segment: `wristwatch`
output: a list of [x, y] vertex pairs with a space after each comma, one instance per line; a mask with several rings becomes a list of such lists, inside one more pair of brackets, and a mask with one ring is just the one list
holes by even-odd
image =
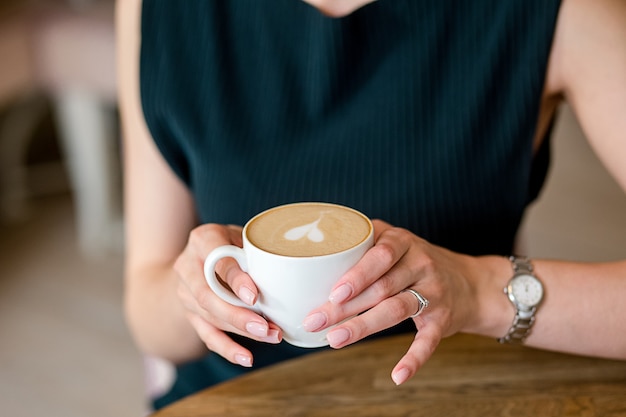
[[521, 344], [529, 335], [535, 320], [535, 313], [543, 298], [544, 292], [543, 284], [534, 273], [532, 265], [528, 258], [519, 258], [512, 256], [509, 259], [512, 263], [514, 274], [504, 289], [504, 293], [507, 294], [516, 311], [512, 326], [504, 337], [499, 338], [498, 342], [502, 343]]

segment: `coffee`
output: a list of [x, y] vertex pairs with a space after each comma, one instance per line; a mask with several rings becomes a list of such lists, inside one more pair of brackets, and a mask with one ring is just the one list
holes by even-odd
[[347, 207], [324, 203], [296, 203], [271, 209], [260, 214], [251, 220], [246, 228], [247, 237], [252, 244], [264, 251], [280, 255], [295, 257], [302, 257], [321, 256], [341, 252], [356, 246], [367, 238], [371, 231], [371, 225], [368, 219], [360, 213]]
[[[207, 283], [216, 295], [232, 305], [250, 309], [262, 315], [282, 329], [284, 340], [296, 346], [310, 348], [328, 345], [327, 334], [333, 326], [317, 332], [308, 332], [301, 324], [311, 311], [325, 303], [338, 280], [357, 263], [374, 244], [373, 226], [365, 216], [349, 208], [323, 203], [298, 203], [272, 208], [256, 216], [246, 223], [243, 232], [243, 247], [232, 245], [223, 245], [212, 250], [204, 261], [204, 273]], [[252, 307], [241, 300], [216, 277], [215, 268], [219, 261], [225, 258], [233, 258], [255, 283], [260, 294]]]

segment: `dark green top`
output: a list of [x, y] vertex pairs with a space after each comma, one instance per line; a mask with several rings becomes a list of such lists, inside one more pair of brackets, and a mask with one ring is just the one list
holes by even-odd
[[[548, 146], [533, 157], [532, 144], [538, 119], [539, 105], [560, 1], [556, 0], [378, 0], [343, 18], [328, 18], [300, 0], [144, 0], [141, 60], [141, 92], [146, 120], [156, 143], [173, 170], [193, 192], [201, 222], [244, 224], [252, 215], [275, 205], [298, 201], [325, 201], [352, 206], [368, 215], [408, 229], [434, 243], [468, 254], [510, 254], [525, 207], [536, 197], [546, 173]], [[210, 356], [208, 360], [181, 367], [179, 382], [170, 400], [244, 370]], [[255, 357], [257, 363], [269, 363], [300, 350], [283, 345], [267, 349], [267, 361]]]

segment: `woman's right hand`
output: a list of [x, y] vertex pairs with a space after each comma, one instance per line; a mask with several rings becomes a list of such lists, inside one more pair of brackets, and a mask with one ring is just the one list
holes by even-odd
[[[210, 289], [204, 276], [203, 265], [208, 254], [214, 249], [223, 245], [231, 245], [242, 246], [242, 227], [231, 225], [205, 224], [196, 228], [191, 232], [185, 249], [176, 260], [174, 268], [178, 275], [177, 294], [186, 311], [186, 317], [208, 349], [218, 354], [233, 363], [248, 367], [252, 366], [253, 357], [251, 352], [231, 339], [227, 332], [238, 334], [259, 341], [270, 343], [279, 343], [282, 339], [282, 331], [275, 325], [249, 309], [234, 306], [224, 301]], [[242, 271], [236, 262], [229, 257], [219, 261], [216, 267], [216, 271], [220, 279], [227, 284], [238, 297], [246, 304], [253, 305], [258, 295], [257, 289], [249, 275]]]

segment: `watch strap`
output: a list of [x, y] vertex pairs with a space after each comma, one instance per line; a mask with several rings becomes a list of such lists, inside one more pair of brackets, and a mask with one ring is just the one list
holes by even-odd
[[527, 274], [534, 275], [533, 271], [533, 267], [530, 259], [526, 257], [522, 257], [510, 256], [509, 259], [513, 267], [514, 275], [525, 273]]
[[[498, 343], [518, 344], [522, 344], [528, 336], [535, 321], [536, 306], [529, 310], [522, 310], [515, 304], [516, 313], [512, 325], [505, 336], [497, 339]], [[529, 274], [534, 276], [532, 263], [528, 258], [512, 256], [508, 258], [511, 262], [514, 273], [514, 276], [521, 274]]]
[[522, 344], [526, 338], [529, 334], [535, 320], [534, 312], [537, 308], [533, 308], [530, 315], [527, 317], [523, 317], [520, 315], [520, 311], [517, 311], [515, 316], [511, 327], [505, 336], [497, 339], [499, 343], [518, 344]]

